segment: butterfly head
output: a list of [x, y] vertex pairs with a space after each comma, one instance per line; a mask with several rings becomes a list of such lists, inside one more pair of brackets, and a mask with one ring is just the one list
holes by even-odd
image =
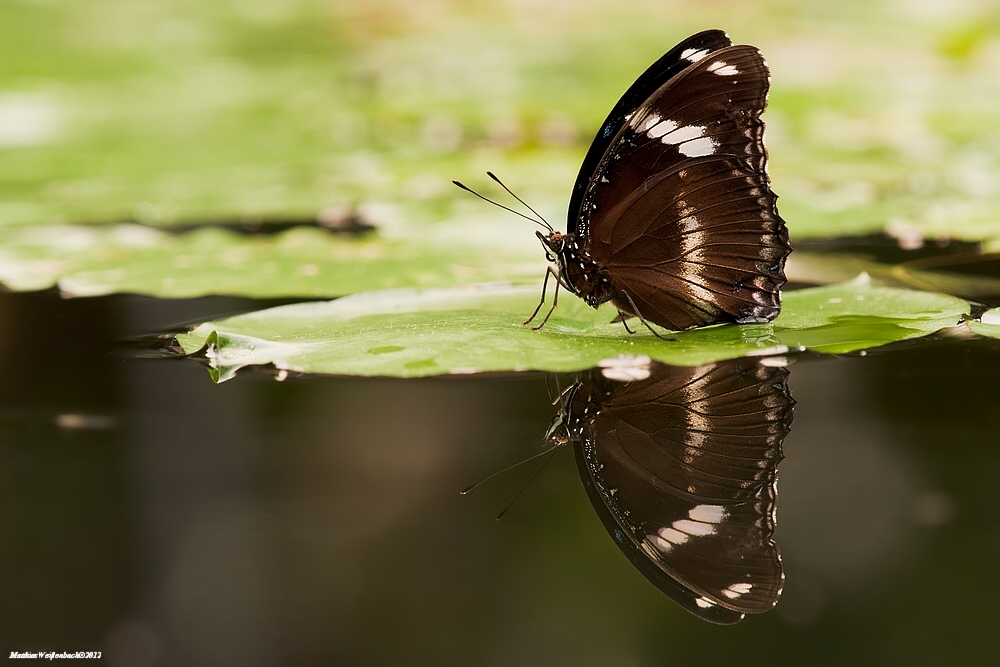
[[550, 442], [557, 446], [567, 444], [571, 439], [563, 414], [559, 413], [553, 418], [549, 428], [546, 433], [545, 438], [545, 442]]
[[546, 235], [540, 231], [536, 231], [536, 235], [541, 242], [545, 250], [547, 260], [551, 262], [555, 262], [565, 246], [566, 240], [566, 236], [558, 232], [554, 231]]
[[563, 391], [557, 400], [560, 404], [560, 410], [552, 419], [544, 440], [557, 446], [566, 444], [580, 437], [580, 420], [574, 418], [571, 412], [571, 406], [581, 386], [581, 382], [576, 382]]

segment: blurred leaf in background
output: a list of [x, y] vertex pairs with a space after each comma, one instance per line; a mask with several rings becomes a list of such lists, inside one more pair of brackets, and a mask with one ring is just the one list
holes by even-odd
[[[451, 189], [450, 178], [475, 179], [487, 168], [495, 171], [557, 225], [561, 220], [581, 158], [597, 125], [624, 90], [652, 61], [691, 32], [714, 26], [728, 29], [736, 42], [759, 45], [773, 70], [771, 105], [766, 115], [774, 186], [794, 240], [886, 231], [910, 246], [941, 237], [983, 241], [988, 248], [1000, 248], [1000, 8], [974, 3], [5, 2], [0, 23], [0, 238], [5, 260], [18, 265], [7, 272], [8, 285], [22, 290], [65, 279], [94, 291], [132, 290], [175, 297], [183, 294], [330, 295], [391, 285], [420, 285], [419, 269], [390, 253], [389, 276], [360, 285], [331, 278], [327, 270], [305, 282], [292, 269], [278, 274], [265, 288], [232, 268], [231, 276], [150, 259], [148, 248], [128, 249], [101, 232], [79, 258], [38, 249], [66, 234], [65, 225], [130, 221], [157, 227], [193, 222], [311, 219], [330, 207], [361, 207], [390, 242], [392, 238], [415, 240], [431, 253], [432, 242], [446, 233], [455, 235], [445, 256], [464, 255], [468, 266], [493, 264], [489, 278], [520, 278], [525, 263], [539, 263], [531, 232], [523, 224]], [[190, 264], [212, 265], [218, 242], [255, 261], [285, 263], [282, 238], [214, 240], [208, 254]], [[195, 240], [161, 237], [161, 256], [190, 256]], [[493, 238], [521, 235], [528, 238], [514, 251], [490, 258]], [[347, 247], [341, 238], [318, 242], [314, 255], [329, 249], [330, 262], [339, 261]], [[443, 272], [432, 284], [442, 285], [473, 281], [460, 273]], [[146, 275], [142, 280], [115, 280], [115, 271]], [[34, 271], [49, 277], [19, 282], [13, 277]], [[298, 265], [324, 265], [316, 256]]]

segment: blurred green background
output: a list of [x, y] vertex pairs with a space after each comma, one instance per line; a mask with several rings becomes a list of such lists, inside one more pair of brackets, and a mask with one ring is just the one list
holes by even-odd
[[[22, 244], [49, 245], [31, 251], [34, 260], [67, 253], [64, 230], [60, 246], [43, 233], [12, 232], [9, 227], [133, 221], [154, 225], [219, 221], [266, 221], [358, 210], [389, 238], [432, 238], [436, 228], [458, 246], [518, 235], [504, 258], [537, 256], [532, 235], [520, 220], [493, 213], [449, 185], [453, 177], [481, 186], [485, 168], [494, 171], [559, 225], [578, 166], [599, 122], [631, 81], [663, 52], [688, 34], [710, 27], [727, 28], [735, 42], [760, 46], [772, 68], [771, 104], [766, 116], [772, 180], [793, 239], [886, 231], [911, 243], [915, 237], [985, 240], [988, 248], [1000, 248], [1000, 164], [1000, 7], [988, 2], [931, 0], [851, 2], [627, 2], [310, 1], [5, 1], [0, 24], [0, 226], [8, 228], [0, 239], [11, 261], [23, 255]], [[122, 267], [133, 260], [128, 250], [115, 256]], [[456, 276], [430, 283], [459, 283]]]

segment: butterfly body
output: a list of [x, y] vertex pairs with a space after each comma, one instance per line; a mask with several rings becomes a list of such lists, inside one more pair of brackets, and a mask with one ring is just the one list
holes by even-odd
[[610, 301], [624, 318], [633, 316], [675, 331], [725, 321], [744, 323], [771, 321], [780, 311], [780, 288], [784, 283], [784, 262], [791, 249], [767, 176], [762, 116], [770, 78], [765, 61], [753, 46], [733, 46], [724, 32], [713, 30], [692, 36], [667, 53], [632, 85], [603, 123], [581, 168], [570, 204], [567, 232], [538, 233], [561, 285], [594, 307]]
[[556, 264], [557, 274], [563, 287], [581, 298], [589, 305], [595, 308], [615, 297], [615, 291], [611, 281], [611, 276], [595, 261], [581, 244], [576, 234], [562, 234], [555, 231], [544, 237], [539, 231], [538, 235], [547, 249], [547, 254]]

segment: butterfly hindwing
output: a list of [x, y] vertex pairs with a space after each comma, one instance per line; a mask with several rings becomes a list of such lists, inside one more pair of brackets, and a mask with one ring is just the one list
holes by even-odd
[[608, 253], [604, 264], [616, 287], [630, 296], [617, 299], [615, 304], [630, 313], [633, 306], [648, 320], [671, 329], [685, 329], [724, 320], [743, 322], [770, 321], [780, 310], [779, 288], [784, 284], [784, 260], [789, 252], [784, 225], [774, 210], [774, 199], [762, 174], [747, 172], [731, 158], [702, 158], [683, 169], [651, 179], [647, 189], [629, 197], [618, 222], [622, 229], [611, 241], [616, 250]]

